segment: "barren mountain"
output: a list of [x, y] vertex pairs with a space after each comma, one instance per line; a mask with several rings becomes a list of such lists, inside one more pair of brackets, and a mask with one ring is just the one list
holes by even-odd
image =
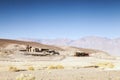
[[[16, 50], [19, 51], [20, 50], [26, 49], [26, 47], [28, 45], [32, 46], [33, 48], [43, 48], [43, 49], [50, 49], [50, 50], [55, 50], [55, 51], [58, 51], [60, 53], [60, 55], [68, 55], [68, 56], [72, 56], [75, 55], [76, 52], [84, 52], [91, 55], [92, 54], [92, 56], [98, 56], [98, 57], [106, 57], [106, 56], [110, 56], [108, 53], [99, 50], [95, 50], [95, 49], [80, 48], [80, 47], [79, 48], [78, 47], [72, 47], [72, 46], [58, 46], [56, 47], [56, 45], [53, 46], [53, 45], [45, 45], [45, 44], [42, 44], [37, 42], [33, 42], [29, 40], [29, 41], [20, 41], [20, 40], [9, 40], [9, 39], [0, 39], [0, 48], [3, 51], [2, 53], [6, 53], [7, 56], [7, 53], [10, 54], [13, 53], [13, 51], [16, 51]], [[60, 42], [64, 41], [64, 40], [60, 40]], [[14, 53], [19, 53], [19, 52], [14, 52]], [[7, 50], [7, 53], [6, 53], [6, 50]], [[66, 42], [68, 41], [66, 40]], [[59, 42], [56, 42], [59, 43]], [[5, 52], [4, 49], [5, 49]], [[96, 54], [94, 55], [94, 54]], [[53, 44], [53, 43], [52, 43]]]
[[24, 41], [14, 40], [4, 39], [0, 39], [0, 48], [3, 48], [9, 45], [9, 44], [13, 44], [26, 45], [30, 45], [34, 47], [46, 48], [56, 50], [64, 50], [58, 47], [47, 45], [36, 42], [28, 41]]
[[88, 37], [84, 37], [76, 40], [64, 39], [36, 39], [38, 40], [34, 39], [30, 39], [37, 42], [45, 43], [43, 44], [55, 45], [59, 45], [59, 46], [63, 45], [68, 46], [72, 46], [84, 48], [96, 49], [104, 51], [109, 53], [113, 55], [120, 55], [120, 38], [112, 39], [107, 38], [103, 37], [90, 36]]

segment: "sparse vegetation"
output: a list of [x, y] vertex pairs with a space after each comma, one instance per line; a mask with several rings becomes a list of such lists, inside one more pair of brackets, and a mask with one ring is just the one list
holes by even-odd
[[[119, 59], [116, 59], [106, 58], [107, 55], [103, 55], [103, 52], [95, 51], [97, 52], [88, 51], [86, 48], [85, 51], [83, 47], [83, 49], [78, 49], [70, 47], [65, 46], [61, 47], [63, 50], [64, 51], [60, 51], [59, 47], [59, 46], [55, 48], [54, 46], [49, 46], [36, 43], [32, 42], [16, 42], [18, 43], [17, 46], [15, 41], [15, 43], [11, 43], [7, 45], [5, 41], [6, 47], [4, 48], [0, 48], [0, 80], [36, 80], [34, 79], [41, 80], [82, 80], [100, 80], [98, 79], [105, 80], [120, 80], [119, 76], [120, 68], [120, 63]], [[50, 53], [52, 55], [52, 53], [53, 51], [58, 52], [60, 52], [61, 55], [58, 56], [32, 56], [30, 55], [33, 54], [38, 55], [45, 54], [46, 55], [47, 51], [44, 53], [44, 50], [43, 51], [43, 52], [37, 52], [33, 51], [33, 52], [27, 52], [26, 49], [26, 45], [28, 45], [32, 46], [32, 47], [31, 51], [35, 49], [33, 48], [39, 48], [40, 50], [41, 51], [41, 49], [47, 49]], [[72, 56], [77, 52], [81, 52], [77, 54], [79, 56], [90, 56], [88, 57], [76, 57]], [[84, 54], [87, 53], [88, 53], [88, 55]], [[84, 53], [80, 53], [82, 52], [86, 52]], [[6, 69], [7, 67], [7, 71]]]
[[62, 65], [51, 65], [46, 68], [48, 69], [64, 69], [64, 66]]
[[59, 69], [64, 69], [64, 66], [62, 65], [56, 65], [56, 68]]
[[57, 68], [53, 65], [51, 65], [46, 68], [48, 69], [55, 69]]
[[29, 66], [28, 69], [28, 70], [33, 71], [35, 70], [33, 66]]
[[17, 79], [15, 80], [35, 80], [35, 76], [34, 76], [31, 74], [21, 74], [15, 78]]
[[96, 64], [98, 65], [96, 66], [103, 68], [114, 68], [114, 64], [109, 62], [101, 62]]
[[16, 72], [21, 71], [16, 67], [14, 66], [10, 66], [9, 69], [9, 71]]

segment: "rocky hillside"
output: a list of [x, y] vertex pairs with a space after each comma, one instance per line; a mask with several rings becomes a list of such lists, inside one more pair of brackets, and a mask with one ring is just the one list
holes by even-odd
[[[57, 47], [55, 46], [42, 44], [37, 42], [27, 41], [12, 40], [6, 39], [0, 39], [0, 52], [1, 56], [9, 55], [10, 58], [12, 56], [13, 59], [13, 57], [16, 58], [21, 57], [21, 53], [20, 50], [22, 50], [26, 49], [26, 45], [29, 45], [33, 47], [34, 48], [41, 48], [45, 49], [54, 50], [58, 52], [59, 52], [60, 55], [69, 56], [75, 56], [77, 52], [78, 53], [81, 55], [82, 54], [87, 54], [88, 56], [92, 56], [100, 58], [106, 58], [108, 59], [109, 58], [110, 60], [111, 56], [109, 54], [103, 51], [93, 49], [81, 48], [69, 46], [57, 46]], [[32, 49], [31, 53], [28, 54], [35, 54], [33, 55], [38, 54], [36, 55], [41, 54], [48, 54], [48, 52], [46, 53], [41, 53], [43, 52], [39, 53], [34, 53]], [[26, 56], [25, 55], [23, 56], [23, 54], [25, 54], [27, 53], [25, 52], [21, 52], [23, 53], [22, 55], [22, 58]], [[12, 53], [13, 55], [11, 55]]]
[[112, 55], [119, 55], [120, 57], [120, 38], [112, 39], [107, 38], [103, 37], [90, 36], [88, 37], [84, 37], [76, 40], [64, 39], [29, 39], [29, 40], [38, 42], [51, 45], [59, 45], [72, 46], [84, 48], [96, 49], [101, 50], [107, 52]]
[[4, 39], [0, 39], [0, 48], [5, 48], [9, 46], [11, 44], [26, 45], [24, 46], [29, 45], [34, 47], [45, 48], [55, 50], [64, 50], [58, 47], [47, 45], [36, 42], [28, 41], [24, 41], [14, 40]]

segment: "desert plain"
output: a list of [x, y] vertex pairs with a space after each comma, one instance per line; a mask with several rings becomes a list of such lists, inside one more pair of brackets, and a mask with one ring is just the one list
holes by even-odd
[[[120, 80], [120, 57], [112, 56], [110, 54], [103, 51], [96, 50], [90, 49], [78, 48], [70, 46], [59, 46], [47, 45], [39, 43], [34, 42], [22, 41], [14, 40], [0, 39], [0, 80]], [[32, 47], [30, 51], [28, 50], [27, 52], [26, 48], [28, 45]]]

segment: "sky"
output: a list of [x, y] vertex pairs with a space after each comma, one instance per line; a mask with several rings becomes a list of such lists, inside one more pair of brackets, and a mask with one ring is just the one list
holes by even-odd
[[43, 39], [47, 39], [64, 38], [77, 39], [86, 36], [98, 36], [102, 37], [115, 38], [120, 37], [120, 0], [0, 0], [0, 38], [16, 39], [17, 38], [28, 38]]

